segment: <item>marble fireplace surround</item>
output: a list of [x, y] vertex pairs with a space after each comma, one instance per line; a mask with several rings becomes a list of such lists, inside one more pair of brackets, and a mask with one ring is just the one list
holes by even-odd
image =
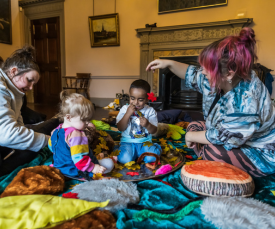
[[146, 67], [152, 60], [165, 57], [170, 57], [198, 56], [200, 52], [204, 47], [213, 42], [226, 36], [238, 34], [242, 28], [248, 26], [253, 22], [253, 18], [244, 18], [240, 19], [235, 19], [231, 20], [214, 22], [195, 24], [180, 25], [163, 27], [145, 28], [136, 29], [137, 32], [140, 39], [140, 78], [146, 80], [150, 83], [153, 92], [157, 94], [158, 92], [158, 82], [159, 74], [157, 70], [155, 73], [145, 71]]

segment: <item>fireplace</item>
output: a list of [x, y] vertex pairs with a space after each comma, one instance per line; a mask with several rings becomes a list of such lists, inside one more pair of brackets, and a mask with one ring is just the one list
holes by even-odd
[[243, 27], [247, 26], [253, 22], [253, 18], [243, 18], [224, 21], [204, 23], [184, 25], [179, 25], [163, 27], [145, 28], [136, 29], [137, 32], [140, 38], [140, 78], [148, 81], [151, 86], [153, 92], [157, 95], [159, 104], [158, 109], [168, 109], [177, 108], [191, 110], [201, 110], [201, 105], [202, 103], [201, 96], [198, 92], [185, 88], [185, 81], [176, 76], [167, 69], [153, 72], [155, 73], [145, 71], [147, 64], [156, 59], [162, 58], [166, 59], [170, 59], [189, 64], [197, 63], [197, 58], [203, 48], [217, 40], [229, 35], [238, 34]]
[[[202, 95], [198, 92], [194, 90], [185, 87], [185, 79], [180, 78], [174, 74], [167, 68], [159, 70], [159, 85], [158, 102], [162, 102], [162, 106], [158, 109], [182, 109], [187, 110], [202, 111]], [[197, 56], [181, 56], [177, 57], [165, 57], [165, 59], [169, 59], [174, 60], [178, 62], [195, 65], [199, 66], [197, 60]]]

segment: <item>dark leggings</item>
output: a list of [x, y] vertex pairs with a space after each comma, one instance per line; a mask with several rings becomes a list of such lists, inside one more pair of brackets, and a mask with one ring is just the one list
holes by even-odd
[[[256, 177], [267, 176], [257, 168], [243, 152], [242, 150], [238, 148], [228, 151], [221, 145], [217, 145], [209, 144], [207, 145], [202, 145], [199, 150], [197, 145], [193, 148], [195, 153], [199, 157], [201, 157], [205, 160], [214, 161], [225, 162], [233, 165], [250, 174], [251, 176]], [[197, 121], [199, 122], [191, 122], [187, 128], [187, 132], [192, 131], [205, 131], [206, 129], [205, 122], [201, 121]]]
[[[0, 145], [0, 176], [2, 176], [8, 174], [18, 167], [33, 160], [38, 154], [38, 152], [34, 152], [29, 150], [15, 150], [15, 152], [5, 160], [4, 159], [12, 150], [12, 149], [5, 147], [1, 147]], [[46, 121], [38, 125], [26, 125], [27, 128], [32, 129], [36, 132], [41, 133], [48, 135], [51, 135], [51, 131], [59, 125], [59, 120], [55, 118]]]

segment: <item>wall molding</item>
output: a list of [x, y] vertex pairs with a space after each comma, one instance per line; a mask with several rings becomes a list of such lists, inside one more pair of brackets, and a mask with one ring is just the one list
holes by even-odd
[[115, 79], [113, 80], [120, 79], [138, 79], [141, 77], [138, 75], [136, 76], [91, 76], [90, 79]]

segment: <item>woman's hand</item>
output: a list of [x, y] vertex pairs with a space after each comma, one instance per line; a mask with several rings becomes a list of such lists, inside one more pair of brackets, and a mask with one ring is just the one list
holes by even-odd
[[171, 62], [170, 60], [165, 60], [157, 59], [149, 63], [147, 67], [146, 66], [146, 71], [153, 71], [153, 73], [155, 69], [161, 69], [169, 67]]
[[192, 142], [191, 138], [190, 137], [192, 136], [190, 136], [192, 132], [187, 132], [185, 136], [185, 141], [188, 148], [194, 148], [195, 146], [195, 142]]

